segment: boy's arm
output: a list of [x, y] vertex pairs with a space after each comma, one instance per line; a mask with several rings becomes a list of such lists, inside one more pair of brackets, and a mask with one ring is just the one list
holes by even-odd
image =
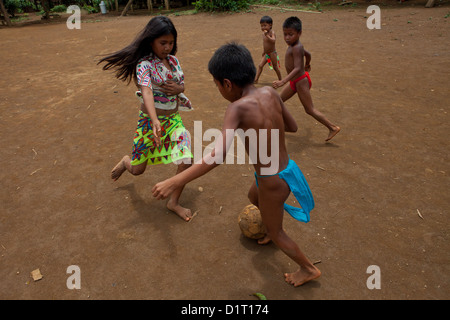
[[298, 126], [295, 120], [290, 113], [283, 102], [281, 98], [282, 97], [279, 97], [279, 101], [282, 109], [282, 116], [284, 121], [285, 127], [285, 132], [295, 132], [298, 130]]
[[[234, 105], [230, 105], [227, 109], [224, 119], [224, 123], [221, 136], [222, 139], [217, 139], [214, 150], [189, 168], [167, 180], [157, 183], [152, 189], [152, 193], [158, 200], [167, 198], [174, 190], [207, 173], [222, 163], [233, 141], [235, 129], [237, 129], [239, 124], [239, 109]], [[227, 137], [227, 129], [228, 133], [228, 140]]]
[[303, 63], [304, 51], [303, 45], [298, 45], [300, 46], [294, 46], [292, 55], [293, 57], [294, 67], [290, 73], [283, 79], [278, 81], [273, 81], [273, 86], [274, 88], [278, 88], [283, 86], [288, 82], [294, 78], [303, 68]]
[[271, 33], [269, 32], [265, 32], [264, 34], [267, 38], [273, 42], [277, 41], [276, 40], [275, 32], [272, 31]]
[[310, 66], [311, 58], [311, 53], [305, 49], [304, 48], [305, 62], [305, 71], [308, 71], [308, 73], [311, 69], [311, 64]]

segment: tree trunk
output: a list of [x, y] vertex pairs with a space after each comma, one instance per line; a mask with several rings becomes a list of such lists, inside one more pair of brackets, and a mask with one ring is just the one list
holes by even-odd
[[3, 15], [7, 25], [10, 26], [12, 26], [12, 24], [9, 18], [9, 16], [4, 6], [3, 1], [4, 0], [0, 0], [0, 8], [1, 12]]
[[152, 14], [153, 12], [153, 7], [152, 0], [147, 0], [148, 11], [149, 10]]
[[129, 0], [126, 6], [123, 11], [122, 10], [121, 16], [125, 16], [126, 15], [129, 8], [133, 2], [133, 0]]
[[166, 10], [170, 10], [169, 0], [165, 0], [165, 4]]
[[44, 16], [43, 14], [42, 19], [48, 20], [49, 18], [50, 20], [50, 0], [42, 0], [41, 3], [42, 6], [44, 11]]
[[428, 1], [425, 6], [427, 8], [429, 8], [434, 7], [435, 3], [435, 0], [428, 0]]

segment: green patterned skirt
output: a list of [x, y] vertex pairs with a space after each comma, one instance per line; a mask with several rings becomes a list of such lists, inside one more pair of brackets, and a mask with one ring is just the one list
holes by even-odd
[[161, 164], [165, 164], [174, 162], [177, 164], [183, 159], [189, 159], [193, 158], [191, 151], [191, 138], [189, 133], [184, 126], [180, 114], [177, 112], [167, 116], [158, 116], [161, 126], [161, 143], [159, 148], [154, 141], [153, 124], [148, 114], [140, 111], [137, 127], [134, 138], [131, 163], [133, 165], [138, 165], [147, 161], [150, 165]]

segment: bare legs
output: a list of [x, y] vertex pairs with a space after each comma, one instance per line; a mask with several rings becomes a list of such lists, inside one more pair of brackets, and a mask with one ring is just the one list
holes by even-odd
[[[248, 197], [251, 203], [257, 207], [259, 207], [258, 196], [258, 189], [255, 182], [254, 181], [248, 193]], [[257, 243], [261, 245], [263, 245], [268, 244], [271, 240], [268, 234], [267, 234], [262, 238], [257, 240]]]
[[117, 181], [124, 172], [127, 171], [131, 173], [133, 175], [139, 175], [143, 173], [145, 171], [147, 164], [146, 162], [135, 166], [132, 166], [130, 157], [126, 154], [112, 170], [111, 173], [111, 178], [115, 181]]
[[[277, 54], [273, 52], [273, 53], [270, 54], [270, 57], [272, 62], [272, 66], [277, 75], [278, 79], [279, 80], [283, 79], [282, 78], [281, 72], [278, 67], [278, 59]], [[255, 78], [254, 83], [258, 83], [259, 79], [260, 76], [264, 67], [267, 62], [267, 60], [265, 54], [263, 54], [262, 59], [259, 65], [258, 66], [257, 73]]]
[[[167, 208], [175, 213], [180, 216], [183, 220], [188, 221], [192, 218], [192, 214], [191, 210], [183, 207], [179, 204], [179, 199], [184, 188], [184, 184], [183, 186], [177, 189], [176, 188], [172, 194], [171, 194], [167, 203]], [[178, 174], [190, 167], [190, 164], [179, 164], [177, 170], [176, 174]]]
[[[147, 162], [137, 165], [131, 165], [131, 161], [130, 157], [126, 154], [117, 164], [111, 171], [111, 178], [116, 182], [124, 172], [127, 171], [133, 175], [139, 175], [145, 172], [147, 164]], [[167, 208], [174, 212], [184, 220], [189, 221], [192, 217], [191, 210], [183, 207], [179, 204], [179, 199], [184, 188], [184, 185], [174, 191], [171, 195], [167, 203]], [[191, 164], [184, 164], [182, 163], [178, 165], [176, 174], [181, 172], [188, 168]]]
[[[308, 79], [305, 78], [296, 83], [297, 93], [306, 113], [314, 118], [329, 129], [329, 133], [325, 141], [329, 141], [340, 131], [340, 127], [337, 126], [332, 123], [318, 110], [314, 106], [310, 92]], [[280, 95], [283, 101], [283, 102], [287, 100], [292, 97], [295, 93], [289, 85], [286, 85], [283, 89]]]
[[[284, 211], [283, 205], [289, 195], [290, 191], [288, 185], [281, 179], [277, 176], [259, 178], [259, 188], [253, 183], [248, 195], [251, 202], [255, 205], [259, 207], [263, 222], [268, 232], [267, 236], [261, 241], [257, 242], [261, 244], [269, 242], [271, 240], [287, 255], [301, 267], [295, 272], [285, 274], [285, 281], [296, 286], [300, 286], [307, 282], [320, 277], [321, 273], [302, 252], [297, 245], [285, 232], [282, 227]], [[262, 194], [266, 195], [270, 194], [272, 196], [258, 196]]]

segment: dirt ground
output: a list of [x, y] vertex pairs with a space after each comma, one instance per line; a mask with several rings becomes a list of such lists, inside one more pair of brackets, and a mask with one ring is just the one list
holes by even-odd
[[[281, 25], [285, 18], [295, 14], [302, 19], [304, 29], [301, 41], [312, 54], [312, 96], [316, 106], [343, 130], [329, 143], [323, 143], [328, 131], [304, 112], [296, 96], [285, 103], [299, 124], [298, 133], [287, 135], [287, 145], [291, 156], [301, 167], [312, 189], [316, 204], [308, 224], [299, 223], [286, 214], [284, 224], [287, 232], [322, 272], [321, 278], [296, 289], [285, 283], [282, 273], [296, 271], [296, 266], [274, 245], [261, 246], [242, 236], [237, 223], [238, 212], [248, 203], [247, 191], [253, 180], [252, 165], [223, 165], [187, 186], [182, 197], [183, 204], [199, 214], [187, 224], [165, 208], [165, 202], [153, 200], [150, 190], [155, 183], [174, 174], [177, 167], [171, 165], [152, 167], [139, 178], [125, 173], [116, 183], [110, 179], [110, 170], [123, 155], [130, 152], [138, 111], [133, 85], [127, 86], [96, 65], [99, 55], [117, 50], [128, 44], [149, 20], [148, 16], [82, 18], [81, 30], [67, 30], [65, 22], [0, 29], [0, 116], [1, 180], [0, 251], [0, 299], [185, 299], [228, 300], [255, 299], [251, 294], [259, 291], [272, 300], [347, 299], [450, 299], [449, 161], [448, 144], [450, 95], [449, 5], [425, 10], [424, 6], [381, 7], [381, 30], [369, 30], [366, 26], [366, 5], [354, 8], [329, 7], [321, 14], [262, 9], [236, 14], [202, 14], [171, 17], [179, 33], [179, 58], [186, 76], [186, 94], [192, 101], [196, 111], [182, 114], [185, 125], [193, 133], [195, 121], [202, 121], [202, 129], [220, 128], [226, 105], [207, 70], [207, 63], [215, 50], [227, 41], [236, 40], [248, 47], [257, 63], [262, 49], [258, 19], [265, 14], [272, 16], [284, 76], [284, 44]], [[77, 265], [81, 271], [81, 289], [69, 290], [67, 267]], [[368, 269], [372, 265], [379, 266], [381, 289], [367, 289]], [[258, 85], [269, 85], [277, 76], [266, 67]], [[30, 272], [39, 268], [44, 279], [33, 282]]]

